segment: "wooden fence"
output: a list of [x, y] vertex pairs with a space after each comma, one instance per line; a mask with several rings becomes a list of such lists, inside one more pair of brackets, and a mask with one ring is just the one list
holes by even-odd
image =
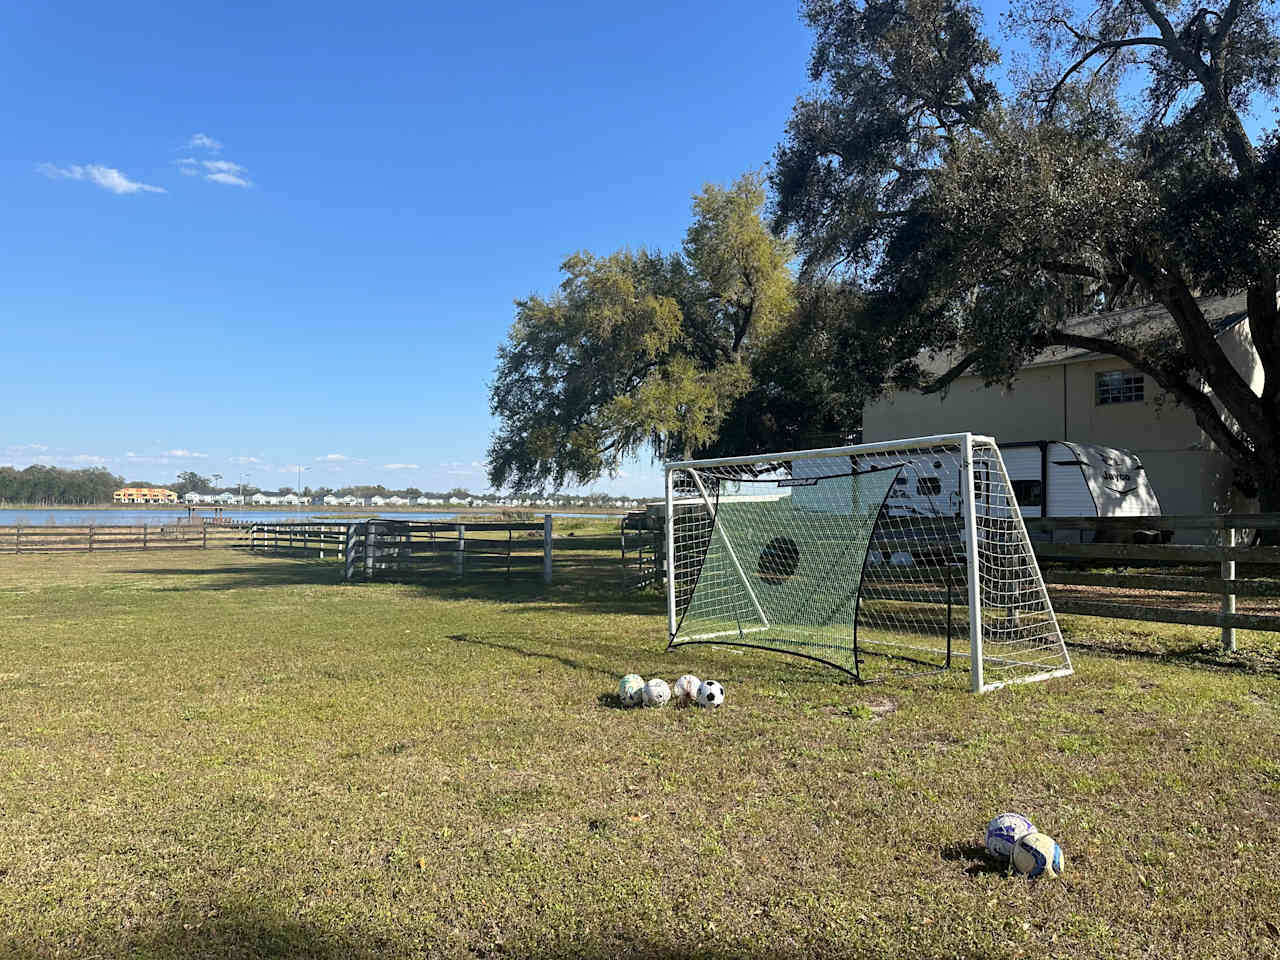
[[[1280, 514], [1186, 515], [1182, 516], [1030, 519], [1025, 521], [1056, 612], [1063, 614], [1220, 628], [1224, 650], [1235, 651], [1237, 629], [1280, 631], [1280, 546], [1253, 544], [1261, 532], [1280, 531]], [[665, 584], [663, 531], [659, 514], [645, 519], [638, 513], [621, 531], [626, 582], [635, 587]], [[912, 545], [877, 537], [871, 544], [873, 550], [909, 549]], [[1239, 597], [1256, 602], [1257, 609], [1242, 611], [1236, 608]]]
[[[1274, 573], [1280, 562], [1280, 546], [1253, 544], [1259, 534], [1280, 530], [1279, 514], [1235, 514], [1113, 518], [1056, 518], [1026, 521], [1057, 613], [1221, 628], [1222, 648], [1230, 653], [1236, 649], [1235, 629], [1280, 631], [1280, 603], [1265, 604], [1260, 612], [1237, 612], [1237, 598], [1279, 598], [1280, 584]], [[1127, 534], [1154, 529], [1165, 533], [1160, 539], [1196, 539], [1201, 543], [1159, 542], [1124, 542]], [[1064, 533], [1081, 531], [1080, 541], [1094, 538], [1094, 542], [1061, 542]], [[1084, 568], [1101, 566], [1126, 568], [1121, 572], [1101, 572]], [[1082, 588], [1102, 588], [1105, 592], [1092, 597]], [[1243, 565], [1250, 576], [1238, 577], [1237, 564]]]
[[171, 524], [157, 525], [44, 525], [0, 526], [0, 553], [49, 553], [192, 548], [207, 548], [211, 541], [218, 542], [216, 533], [211, 537], [211, 531], [202, 524]]
[[516, 521], [406, 521], [379, 519], [356, 521], [309, 521], [254, 524], [241, 531], [238, 545], [253, 552], [308, 558], [342, 560], [344, 580], [407, 579], [442, 573], [457, 575], [499, 572], [508, 577], [521, 572], [541, 573], [544, 582], [551, 583], [553, 550], [552, 519], [549, 515], [536, 522]]

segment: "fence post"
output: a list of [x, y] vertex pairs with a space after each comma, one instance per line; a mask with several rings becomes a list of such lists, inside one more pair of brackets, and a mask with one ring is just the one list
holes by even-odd
[[202, 523], [202, 549], [207, 549], [207, 525]]
[[344, 580], [349, 582], [353, 579], [355, 572], [355, 543], [358, 533], [358, 528], [362, 525], [355, 523], [347, 524], [344, 542]]
[[148, 528], [146, 523], [144, 521], [143, 528], [143, 550], [147, 549], [148, 543]]
[[457, 542], [455, 560], [455, 573], [459, 576], [464, 575], [465, 555], [465, 534], [466, 528], [465, 524], [456, 524]]
[[544, 517], [544, 543], [543, 574], [544, 584], [552, 584], [552, 515], [547, 513]]
[[[1227, 617], [1235, 613], [1236, 605], [1236, 597], [1234, 593], [1226, 592], [1231, 587], [1225, 587], [1221, 603], [1223, 622], [1221, 636], [1223, 651], [1229, 653], [1236, 652], [1235, 628], [1227, 623]], [[1229, 558], [1228, 551], [1235, 546], [1236, 534], [1235, 528], [1227, 525], [1225, 519], [1222, 534], [1223, 556], [1221, 564], [1221, 576], [1224, 581], [1235, 581], [1235, 560]]]
[[372, 580], [374, 575], [374, 555], [376, 551], [376, 525], [374, 521], [366, 521], [365, 526], [365, 570], [366, 580]]
[[89, 526], [88, 535], [88, 551], [92, 553], [94, 546], [94, 538], [95, 526], [92, 522]]
[[15, 553], [22, 553], [21, 541], [22, 535], [22, 527], [19, 523], [16, 528], [15, 533]]

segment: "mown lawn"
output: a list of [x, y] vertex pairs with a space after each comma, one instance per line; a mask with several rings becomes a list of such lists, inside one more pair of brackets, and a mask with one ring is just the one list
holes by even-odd
[[[1214, 657], [1210, 630], [1161, 635], [1082, 620], [1068, 623], [1074, 637], [1106, 652], [1076, 651], [1076, 677], [973, 698], [960, 678], [857, 687], [827, 669], [764, 653], [698, 646], [667, 655], [661, 599], [618, 593], [611, 570], [594, 586], [580, 575], [545, 592], [540, 584], [337, 585], [334, 567], [218, 550], [0, 559], [0, 956], [151, 957], [1254, 957], [1278, 955], [1280, 886], [1272, 855], [1280, 846], [1280, 637], [1243, 634], [1240, 657]], [[1007, 808], [1025, 812], [1064, 846], [1067, 882], [1028, 883], [987, 865], [977, 850], [984, 821]], [[621, 711], [612, 702], [619, 674], [673, 677], [687, 671], [723, 680], [730, 699], [722, 710]]]

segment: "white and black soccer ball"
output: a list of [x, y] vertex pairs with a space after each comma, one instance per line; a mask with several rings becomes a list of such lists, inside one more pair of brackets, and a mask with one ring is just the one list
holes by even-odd
[[643, 701], [643, 692], [645, 684], [643, 678], [636, 674], [628, 674], [620, 679], [618, 691], [618, 697], [620, 704], [624, 707], [634, 707], [640, 705]]
[[725, 701], [725, 693], [721, 683], [711, 680], [700, 683], [696, 696], [696, 702], [700, 707], [709, 708], [719, 707]]
[[698, 689], [701, 684], [699, 678], [691, 674], [685, 674], [677, 679], [672, 690], [673, 699], [677, 705], [687, 705], [696, 700]]
[[649, 707], [660, 707], [666, 704], [671, 698], [671, 691], [666, 681], [660, 678], [653, 678], [644, 684], [642, 695], [644, 706]]
[[1007, 860], [1012, 856], [1015, 845], [1020, 838], [1036, 831], [1035, 825], [1028, 818], [1016, 813], [1003, 813], [992, 819], [987, 826], [984, 845], [988, 854], [997, 858]]

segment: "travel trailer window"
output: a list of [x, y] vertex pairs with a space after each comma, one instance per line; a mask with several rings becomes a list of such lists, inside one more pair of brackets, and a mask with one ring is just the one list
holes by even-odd
[[1043, 507], [1043, 485], [1040, 479], [1028, 479], [1018, 480], [1014, 479], [1012, 483], [1013, 491], [1015, 498], [1020, 507]]
[[1144, 401], [1144, 375], [1131, 371], [1110, 371], [1096, 374], [1096, 405]]

